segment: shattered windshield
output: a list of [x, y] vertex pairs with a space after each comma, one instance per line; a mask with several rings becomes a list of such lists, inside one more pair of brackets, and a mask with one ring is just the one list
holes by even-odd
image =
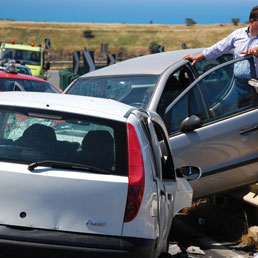
[[106, 171], [111, 174], [120, 175], [127, 175], [126, 129], [125, 124], [120, 122], [115, 122], [110, 120], [78, 115], [72, 115], [68, 113], [48, 112], [39, 110], [9, 107], [0, 107], [0, 162], [4, 161], [25, 164], [30, 164], [34, 162], [50, 161], [55, 162], [63, 162], [85, 166], [93, 167], [100, 170]]
[[146, 108], [153, 92], [156, 84], [157, 84], [158, 76], [154, 75], [149, 76], [145, 75], [139, 76], [130, 76], [108, 77], [82, 78], [77, 80], [72, 86], [66, 93], [69, 94], [88, 96], [104, 98], [113, 99], [138, 108]]

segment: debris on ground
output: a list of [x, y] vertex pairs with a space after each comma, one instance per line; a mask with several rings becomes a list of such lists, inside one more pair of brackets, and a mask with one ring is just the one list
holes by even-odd
[[[242, 236], [241, 241], [242, 244], [248, 246], [252, 246], [257, 249], [258, 249], [258, 226], [251, 226], [253, 227], [249, 227], [247, 233]], [[257, 258], [258, 257], [258, 253], [256, 253]]]
[[189, 246], [186, 250], [186, 252], [192, 254], [205, 255], [205, 252], [204, 251], [199, 248], [201, 247], [193, 246]]
[[174, 256], [174, 255], [178, 254], [182, 252], [181, 248], [176, 244], [169, 244], [169, 246], [168, 253]]

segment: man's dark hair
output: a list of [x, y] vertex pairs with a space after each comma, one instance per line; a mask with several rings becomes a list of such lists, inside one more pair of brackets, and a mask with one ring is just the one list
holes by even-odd
[[258, 6], [255, 6], [251, 11], [250, 15], [249, 20], [252, 19], [255, 21], [258, 21]]

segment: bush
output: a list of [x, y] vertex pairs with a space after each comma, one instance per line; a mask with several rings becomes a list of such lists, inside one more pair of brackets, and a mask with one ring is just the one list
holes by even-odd
[[82, 32], [84, 33], [83, 34], [85, 38], [92, 38], [96, 37], [93, 35], [91, 30], [86, 30]]
[[151, 42], [149, 46], [149, 50], [151, 54], [158, 53], [159, 53], [159, 49], [160, 45], [156, 42], [152, 41], [154, 42]]
[[185, 24], [188, 26], [191, 26], [197, 23], [191, 18], [186, 18], [185, 20]]
[[239, 23], [240, 19], [238, 18], [232, 18], [232, 22], [236, 27]]

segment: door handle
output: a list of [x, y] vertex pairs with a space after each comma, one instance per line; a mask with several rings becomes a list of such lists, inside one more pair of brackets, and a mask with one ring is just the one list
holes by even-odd
[[253, 131], [258, 130], [258, 126], [248, 126], [246, 127], [242, 129], [241, 128], [240, 134], [245, 134]]

